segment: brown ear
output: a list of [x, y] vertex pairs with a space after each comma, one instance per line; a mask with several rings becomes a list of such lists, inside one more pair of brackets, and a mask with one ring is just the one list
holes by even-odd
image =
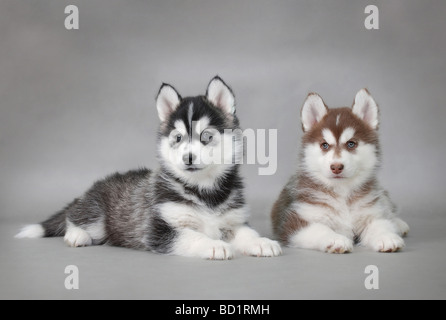
[[302, 108], [301, 115], [301, 119], [304, 132], [308, 131], [326, 115], [328, 110], [323, 100], [318, 94], [314, 93], [310, 93], [307, 97]]
[[366, 88], [359, 90], [355, 97], [354, 103], [352, 107], [352, 112], [369, 125], [374, 129], [377, 129], [378, 125], [378, 107], [376, 103]]

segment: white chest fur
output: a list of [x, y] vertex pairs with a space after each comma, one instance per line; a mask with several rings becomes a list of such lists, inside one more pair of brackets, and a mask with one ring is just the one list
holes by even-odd
[[392, 216], [392, 206], [388, 198], [382, 190], [374, 190], [358, 199], [353, 199], [345, 194], [339, 194], [335, 196], [322, 192], [314, 192], [311, 198], [306, 202], [296, 202], [292, 205], [294, 210], [303, 219], [311, 223], [321, 223], [328, 226], [335, 231], [348, 237], [352, 237], [354, 234], [363, 229], [365, 224], [371, 219]]

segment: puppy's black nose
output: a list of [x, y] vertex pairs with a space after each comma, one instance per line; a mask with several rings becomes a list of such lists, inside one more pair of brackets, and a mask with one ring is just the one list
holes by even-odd
[[183, 161], [185, 165], [192, 165], [196, 159], [196, 155], [193, 154], [189, 152], [189, 153], [184, 154], [183, 157]]

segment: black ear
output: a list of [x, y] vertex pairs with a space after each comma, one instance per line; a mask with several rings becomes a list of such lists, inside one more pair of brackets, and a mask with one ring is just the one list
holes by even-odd
[[156, 98], [156, 105], [159, 117], [162, 122], [166, 121], [170, 115], [179, 105], [182, 98], [175, 89], [175, 88], [168, 84], [163, 83], [160, 89]]
[[217, 107], [221, 109], [226, 113], [233, 114], [235, 113], [235, 97], [231, 89], [219, 76], [215, 76], [210, 82], [207, 89], [206, 94], [207, 99]]

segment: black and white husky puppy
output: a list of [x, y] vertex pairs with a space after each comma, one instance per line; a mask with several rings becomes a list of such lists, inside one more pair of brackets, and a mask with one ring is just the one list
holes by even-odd
[[73, 247], [105, 244], [147, 250], [159, 253], [210, 259], [231, 259], [237, 253], [255, 256], [276, 256], [282, 253], [278, 242], [262, 237], [247, 224], [247, 208], [244, 197], [242, 180], [239, 174], [239, 160], [243, 152], [241, 130], [235, 112], [235, 100], [232, 90], [217, 76], [210, 81], [205, 96], [182, 98], [171, 85], [162, 84], [156, 99], [157, 112], [161, 121], [158, 136], [158, 157], [161, 167], [156, 171], [145, 169], [113, 174], [97, 182], [81, 197], [76, 199], [63, 209], [42, 223], [27, 226], [15, 237], [28, 238], [64, 236], [65, 243]]

